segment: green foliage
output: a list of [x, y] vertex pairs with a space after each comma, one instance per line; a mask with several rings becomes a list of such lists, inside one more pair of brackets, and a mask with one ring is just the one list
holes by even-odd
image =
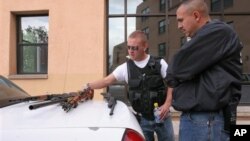
[[28, 26], [23, 33], [23, 38], [22, 40], [23, 44], [35, 44], [33, 45], [24, 45], [23, 48], [23, 71], [26, 72], [30, 73], [31, 72], [39, 72], [39, 69], [36, 67], [41, 65], [39, 59], [41, 59], [41, 57], [40, 55], [42, 48], [43, 50], [42, 45], [35, 45], [38, 44], [43, 43], [47, 44], [48, 42], [48, 33], [47, 29], [43, 26], [38, 27], [34, 27]]
[[23, 42], [26, 43], [48, 43], [48, 33], [47, 29], [43, 26], [38, 27], [34, 27], [28, 26], [29, 27], [25, 29], [25, 32], [23, 32]]

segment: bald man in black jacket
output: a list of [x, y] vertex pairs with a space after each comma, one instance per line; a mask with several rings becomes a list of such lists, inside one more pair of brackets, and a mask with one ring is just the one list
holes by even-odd
[[184, 44], [181, 48], [175, 55], [169, 65], [167, 76], [167, 82], [169, 87], [173, 88], [173, 106], [176, 110], [183, 111], [180, 120], [180, 141], [211, 141], [229, 140], [229, 134], [230, 124], [236, 124], [236, 109], [241, 97], [241, 76], [242, 66], [240, 53], [242, 48], [240, 41], [237, 35], [229, 25], [220, 21], [210, 19], [207, 6], [204, 0], [185, 0], [179, 7], [176, 12], [177, 16], [178, 28], [188, 37], [192, 39]]

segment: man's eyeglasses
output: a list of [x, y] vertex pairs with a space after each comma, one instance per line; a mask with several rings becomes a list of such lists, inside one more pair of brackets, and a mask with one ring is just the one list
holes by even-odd
[[137, 51], [139, 47], [137, 46], [127, 46], [127, 48], [128, 50]]

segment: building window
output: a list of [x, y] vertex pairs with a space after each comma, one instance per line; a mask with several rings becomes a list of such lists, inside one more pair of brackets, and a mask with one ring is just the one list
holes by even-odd
[[225, 9], [226, 8], [234, 6], [233, 5], [233, 0], [211, 0], [211, 11], [214, 12], [221, 12], [222, 11], [222, 7]]
[[[144, 15], [151, 13], [150, 12], [150, 10], [148, 6], [147, 8], [143, 9], [141, 13]], [[142, 22], [147, 20], [149, 18], [144, 16], [142, 18]]]
[[146, 34], [148, 40], [149, 38], [149, 28], [147, 27], [141, 30]]
[[160, 11], [161, 12], [165, 12], [166, 8], [166, 0], [160, 0], [160, 9], [159, 7]]
[[27, 15], [23, 16], [17, 16], [17, 74], [47, 74], [48, 58], [48, 15], [35, 15], [30, 16]]
[[217, 12], [221, 11], [221, 0], [211, 0], [211, 11], [213, 12]]
[[224, 8], [232, 7], [233, 5], [233, 0], [224, 0]]
[[158, 46], [158, 56], [163, 57], [167, 56], [166, 55], [166, 43], [160, 43]]
[[168, 2], [168, 9], [172, 8], [173, 4], [172, 0], [167, 0]]
[[159, 34], [160, 34], [164, 33], [166, 29], [164, 28], [166, 28], [166, 24], [165, 19], [164, 19], [160, 21], [159, 24]]

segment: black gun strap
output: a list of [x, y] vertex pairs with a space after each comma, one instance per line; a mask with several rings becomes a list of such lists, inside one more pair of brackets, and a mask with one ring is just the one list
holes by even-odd
[[129, 82], [130, 77], [131, 77], [129, 64], [129, 60], [125, 63], [127, 64], [127, 68], [128, 80]]

